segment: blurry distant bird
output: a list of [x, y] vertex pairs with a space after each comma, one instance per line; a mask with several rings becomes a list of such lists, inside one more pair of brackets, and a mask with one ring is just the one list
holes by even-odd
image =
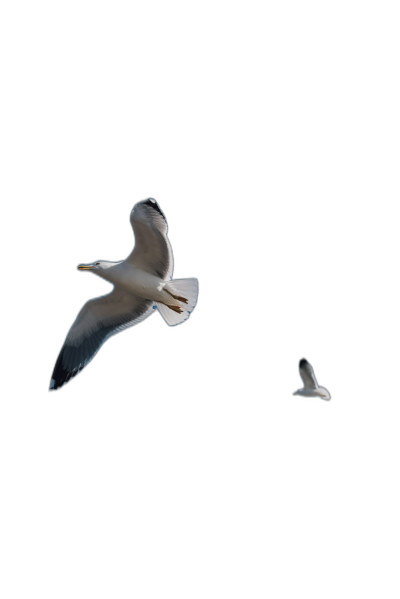
[[311, 365], [307, 360], [303, 358], [299, 363], [299, 370], [304, 386], [304, 388], [298, 390], [292, 395], [301, 395], [309, 397], [320, 397], [325, 400], [330, 400], [331, 397], [327, 389], [318, 385], [313, 369]]
[[134, 249], [127, 259], [119, 262], [99, 261], [94, 263], [78, 265], [78, 270], [88, 270], [112, 283], [114, 287], [113, 291], [107, 295], [88, 301], [82, 308], [68, 334], [57, 360], [51, 379], [50, 389], [57, 389], [72, 378], [90, 362], [101, 346], [110, 336], [142, 321], [152, 314], [156, 307], [168, 325], [175, 326], [187, 320], [197, 303], [198, 295], [198, 280], [194, 278], [172, 280], [173, 266], [173, 254], [167, 234], [168, 228], [166, 219], [157, 202], [152, 198], [136, 204], [131, 212], [130, 219], [136, 241]]

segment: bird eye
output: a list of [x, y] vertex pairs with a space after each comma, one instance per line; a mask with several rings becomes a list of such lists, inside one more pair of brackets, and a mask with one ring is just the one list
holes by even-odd
[[100, 262], [97, 262], [95, 265], [98, 266], [96, 265], [100, 265]]

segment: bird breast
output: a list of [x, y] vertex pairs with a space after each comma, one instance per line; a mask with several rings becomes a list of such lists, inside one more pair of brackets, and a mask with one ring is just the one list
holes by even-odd
[[[110, 269], [104, 272], [105, 278], [127, 292], [143, 298], [159, 302], [164, 295], [163, 288], [167, 282], [152, 274], [125, 263], [121, 263]], [[100, 276], [104, 274], [102, 272]]]

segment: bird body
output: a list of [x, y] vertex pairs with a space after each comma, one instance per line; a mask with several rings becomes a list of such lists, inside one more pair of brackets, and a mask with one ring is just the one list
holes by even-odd
[[317, 389], [310, 389], [302, 388], [296, 391], [293, 395], [301, 395], [307, 397], [319, 397], [326, 400], [330, 400], [331, 398], [329, 392], [326, 388], [322, 387], [318, 387]]
[[100, 266], [93, 270], [93, 273], [107, 280], [126, 292], [141, 298], [163, 303], [167, 305], [180, 306], [180, 302], [171, 296], [164, 288], [167, 286], [168, 282], [159, 277], [134, 266], [129, 264], [126, 260], [118, 263], [108, 263], [112, 265], [108, 267], [101, 267], [104, 263], [100, 261]]
[[294, 395], [300, 395], [308, 397], [319, 397], [327, 401], [331, 399], [330, 393], [326, 388], [319, 386], [312, 367], [310, 363], [306, 359], [302, 358], [299, 363], [299, 372], [305, 386], [292, 394]]
[[114, 287], [113, 291], [107, 295], [90, 300], [82, 308], [68, 334], [55, 365], [49, 389], [57, 389], [70, 380], [92, 360], [101, 346], [110, 336], [142, 321], [158, 310], [168, 325], [175, 326], [187, 320], [197, 303], [198, 293], [198, 281], [194, 278], [172, 280], [173, 266], [173, 258], [172, 249], [167, 235], [168, 229], [166, 218], [155, 200], [149, 199], [135, 204], [130, 218], [136, 241], [134, 249], [126, 260], [117, 262], [101, 261], [77, 266], [79, 270], [88, 270], [112, 283]]

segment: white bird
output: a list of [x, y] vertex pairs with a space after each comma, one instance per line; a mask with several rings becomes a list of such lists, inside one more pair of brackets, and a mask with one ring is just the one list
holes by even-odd
[[300, 395], [310, 397], [320, 397], [325, 400], [330, 400], [331, 398], [330, 394], [326, 388], [319, 386], [315, 376], [314, 371], [311, 365], [307, 360], [303, 358], [299, 363], [299, 371], [305, 388], [302, 388], [293, 393], [293, 395]]
[[89, 264], [80, 264], [78, 270], [88, 270], [112, 283], [114, 287], [113, 291], [107, 295], [90, 300], [82, 308], [68, 334], [55, 365], [49, 389], [57, 389], [72, 378], [90, 362], [104, 342], [111, 336], [142, 321], [152, 314], [157, 308], [168, 325], [175, 326], [187, 320], [196, 305], [198, 297], [198, 280], [194, 278], [172, 280], [173, 266], [173, 257], [172, 250], [167, 234], [168, 228], [166, 219], [157, 202], [151, 198], [136, 204], [131, 212], [130, 219], [135, 238], [135, 247], [127, 259], [119, 262], [99, 261]]

